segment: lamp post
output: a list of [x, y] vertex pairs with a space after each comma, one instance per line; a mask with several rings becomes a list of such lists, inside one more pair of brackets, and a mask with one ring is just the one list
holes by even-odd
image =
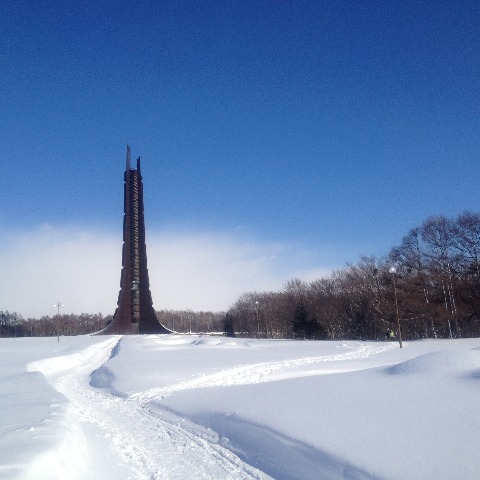
[[395, 267], [393, 266], [391, 267], [390, 267], [389, 271], [392, 275], [393, 281], [394, 297], [395, 301], [395, 306], [397, 325], [399, 341], [399, 345], [401, 349], [403, 347], [402, 340], [401, 328], [400, 323], [398, 305], [397, 295], [396, 282], [396, 275], [397, 271]]
[[56, 305], [53, 306], [58, 309], [57, 312], [57, 342], [59, 342], [59, 337], [60, 319], [60, 308], [64, 306], [59, 300]]
[[260, 334], [259, 329], [260, 331], [259, 322], [259, 303], [257, 300], [255, 303], [256, 311], [257, 329], [257, 339], [259, 338]]

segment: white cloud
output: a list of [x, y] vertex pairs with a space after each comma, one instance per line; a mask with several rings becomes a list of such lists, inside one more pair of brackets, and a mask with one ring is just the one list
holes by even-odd
[[[232, 234], [218, 233], [163, 233], [147, 235], [148, 266], [153, 302], [156, 309], [226, 310], [244, 291], [279, 290], [285, 282], [295, 277], [310, 280], [330, 273], [331, 268], [321, 269], [314, 265], [312, 253], [287, 245], [252, 241]], [[0, 251], [0, 310], [16, 311], [26, 317], [33, 316], [52, 315], [57, 312], [53, 305], [61, 300], [64, 313], [97, 313], [110, 314], [114, 312], [119, 290], [122, 245], [121, 232], [89, 231], [78, 228], [63, 228], [46, 225], [30, 231], [3, 233], [0, 237], [3, 247]]]

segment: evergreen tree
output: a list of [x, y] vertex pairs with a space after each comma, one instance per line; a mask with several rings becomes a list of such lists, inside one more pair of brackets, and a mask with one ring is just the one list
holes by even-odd
[[224, 335], [230, 337], [235, 337], [234, 324], [234, 319], [232, 314], [228, 313], [227, 313], [224, 320]]
[[307, 334], [308, 320], [308, 314], [307, 310], [303, 301], [301, 301], [297, 306], [295, 310], [292, 328], [293, 338], [305, 338]]

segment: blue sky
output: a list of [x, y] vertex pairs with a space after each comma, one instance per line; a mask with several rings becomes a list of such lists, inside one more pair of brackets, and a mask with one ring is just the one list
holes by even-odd
[[455, 216], [466, 210], [476, 211], [480, 200], [478, 184], [480, 140], [480, 5], [473, 1], [340, 1], [201, 1], [138, 2], [5, 1], [1, 12], [0, 140], [4, 172], [0, 192], [0, 238], [4, 245], [0, 257], [4, 270], [0, 307], [27, 315], [53, 314], [51, 306], [63, 297], [66, 311], [98, 311], [114, 313], [120, 271], [123, 181], [126, 144], [131, 144], [132, 157], [141, 156], [144, 181], [148, 257], [155, 308], [225, 309], [243, 290], [277, 289], [293, 275], [308, 279], [358, 260], [361, 255], [385, 255], [407, 232], [431, 215]]

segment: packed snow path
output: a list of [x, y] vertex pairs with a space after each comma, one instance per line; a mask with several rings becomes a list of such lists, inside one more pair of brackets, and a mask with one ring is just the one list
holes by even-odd
[[[196, 478], [201, 479], [269, 479], [270, 477], [244, 463], [229, 451], [218, 444], [214, 435], [207, 431], [203, 434], [195, 428], [190, 429], [174, 416], [169, 419], [161, 418], [150, 412], [143, 401], [135, 397], [129, 398], [109, 395], [89, 386], [90, 375], [97, 370], [107, 361], [119, 340], [115, 337], [90, 347], [83, 352], [64, 357], [53, 358], [31, 364], [28, 369], [41, 371], [56, 389], [68, 398], [70, 405], [66, 413], [71, 427], [67, 437], [57, 451], [42, 457], [31, 467], [28, 478], [44, 478], [38, 473], [48, 469], [51, 473], [47, 477], [62, 479], [74, 478], [107, 478], [148, 480]], [[117, 472], [104, 472], [102, 477], [102, 456], [117, 457], [120, 464]]]
[[[68, 425], [60, 445], [55, 451], [39, 457], [31, 466], [28, 478], [39, 478], [39, 472], [48, 471], [48, 478], [74, 479], [105, 478], [149, 480], [194, 478], [199, 479], [271, 479], [268, 475], [245, 463], [222, 445], [222, 440], [215, 433], [167, 412], [149, 408], [150, 402], [187, 389], [215, 386], [227, 386], [262, 382], [306, 374], [294, 370], [300, 367], [317, 363], [359, 359], [394, 347], [389, 345], [376, 347], [360, 345], [352, 351], [335, 355], [297, 358], [292, 360], [265, 362], [238, 366], [160, 388], [155, 388], [129, 396], [121, 395], [111, 395], [107, 390], [93, 387], [111, 387], [110, 371], [103, 365], [117, 353], [121, 337], [113, 337], [75, 354], [47, 359], [29, 364], [29, 370], [42, 372], [55, 389], [66, 397], [69, 403], [64, 412], [64, 424]], [[116, 465], [116, 471], [112, 472], [112, 464]]]
[[274, 361], [243, 365], [225, 369], [219, 372], [207, 375], [202, 375], [196, 378], [160, 388], [155, 388], [132, 395], [144, 404], [150, 401], [163, 398], [176, 392], [197, 388], [240, 385], [266, 382], [313, 374], [308, 370], [295, 371], [295, 369], [316, 364], [360, 359], [395, 348], [393, 344], [379, 346], [359, 345], [354, 350], [339, 354], [297, 358], [290, 360]]

